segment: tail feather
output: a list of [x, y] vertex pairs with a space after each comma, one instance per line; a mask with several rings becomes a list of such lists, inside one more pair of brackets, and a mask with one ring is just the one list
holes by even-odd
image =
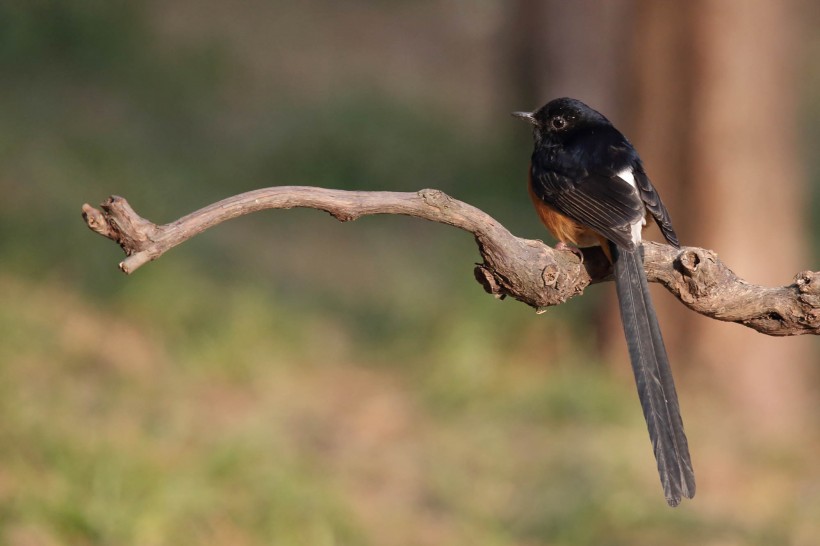
[[658, 470], [667, 502], [671, 506], [678, 505], [682, 497], [692, 498], [695, 493], [695, 480], [671, 370], [655, 312], [649, 294], [640, 247], [630, 251], [610, 244], [614, 265], [616, 285], [621, 316], [639, 396], [658, 466]]

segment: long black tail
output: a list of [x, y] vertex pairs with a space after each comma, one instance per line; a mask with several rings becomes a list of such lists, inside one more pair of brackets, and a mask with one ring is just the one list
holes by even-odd
[[621, 317], [641, 404], [646, 421], [666, 499], [670, 506], [677, 506], [682, 497], [692, 498], [695, 493], [695, 483], [693, 470], [671, 370], [654, 308], [650, 298], [640, 247], [630, 251], [609, 244], [613, 257], [616, 285]]

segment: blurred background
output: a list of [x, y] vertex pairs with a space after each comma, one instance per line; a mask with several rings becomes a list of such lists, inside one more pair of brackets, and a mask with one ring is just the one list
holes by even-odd
[[820, 533], [820, 400], [817, 339], [773, 338], [695, 315], [661, 289], [655, 296], [672, 357], [698, 481], [697, 498], [672, 510], [664, 502], [608, 283], [542, 315], [514, 301], [495, 301], [472, 278], [476, 247], [468, 234], [405, 217], [370, 217], [345, 225], [316, 210], [270, 211], [220, 225], [125, 278], [117, 269], [121, 250], [84, 227], [79, 206], [122, 194], [145, 217], [161, 224], [235, 192], [293, 183], [350, 189], [412, 191], [433, 186], [487, 211], [521, 237], [549, 239], [532, 211], [525, 189], [531, 130], [508, 115], [568, 94], [601, 110], [632, 139], [667, 203], [683, 244], [713, 248], [743, 279], [767, 285], [788, 285], [799, 270], [817, 269], [820, 117], [820, 5], [815, 1], [520, 0], [229, 2], [211, 0], [119, 1], [0, 1], [0, 520], [0, 545], [440, 545], [815, 544]]

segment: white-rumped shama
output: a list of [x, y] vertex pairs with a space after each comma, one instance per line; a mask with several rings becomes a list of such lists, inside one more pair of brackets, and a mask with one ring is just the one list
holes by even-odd
[[532, 123], [535, 144], [529, 173], [529, 192], [540, 219], [565, 249], [568, 243], [582, 247], [600, 245], [613, 265], [621, 317], [641, 404], [646, 421], [666, 499], [670, 506], [677, 506], [682, 497], [692, 498], [695, 493], [695, 480], [671, 370], [654, 308], [649, 294], [641, 250], [642, 231], [648, 214], [654, 218], [666, 240], [677, 248], [679, 244], [669, 214], [648, 177], [634, 147], [604, 116], [580, 101], [568, 98], [558, 98], [534, 112], [516, 112], [512, 115]]

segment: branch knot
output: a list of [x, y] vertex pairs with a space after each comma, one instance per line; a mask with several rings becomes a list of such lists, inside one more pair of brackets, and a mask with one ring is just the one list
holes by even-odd
[[726, 273], [733, 275], [727, 268], [719, 266], [717, 254], [710, 250], [688, 247], [679, 251], [674, 263], [681, 276], [681, 299], [690, 303], [703, 298], [708, 298], [719, 292]]
[[422, 189], [417, 194], [423, 199], [425, 203], [440, 210], [448, 208], [453, 200], [451, 197], [440, 190], [434, 189]]

